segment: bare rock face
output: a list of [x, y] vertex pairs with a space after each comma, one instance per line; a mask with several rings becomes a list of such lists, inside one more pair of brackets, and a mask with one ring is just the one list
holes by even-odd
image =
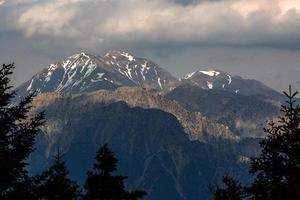
[[233, 132], [243, 138], [260, 138], [264, 137], [264, 133], [263, 129], [267, 121], [274, 119], [279, 113], [280, 102], [278, 101], [269, 99], [259, 95], [250, 95], [235, 94], [230, 92], [219, 90], [206, 90], [197, 86], [189, 85], [182, 85], [169, 92], [164, 94], [165, 98], [179, 102], [184, 108], [192, 112], [200, 112], [209, 119], [225, 125]]
[[45, 107], [52, 102], [59, 102], [61, 98], [73, 103], [73, 106], [79, 106], [77, 102], [80, 101], [80, 106], [86, 106], [99, 103], [107, 104], [120, 101], [124, 101], [131, 107], [137, 107], [158, 109], [171, 114], [174, 115], [184, 128], [191, 140], [208, 141], [211, 139], [223, 139], [233, 141], [238, 141], [239, 137], [235, 135], [224, 125], [215, 122], [205, 117], [199, 112], [195, 112], [189, 111], [173, 100], [168, 100], [166, 99], [158, 93], [141, 88], [127, 87], [121, 87], [114, 91], [101, 90], [96, 92], [80, 94], [65, 94], [51, 93], [38, 96], [35, 100], [36, 107]]

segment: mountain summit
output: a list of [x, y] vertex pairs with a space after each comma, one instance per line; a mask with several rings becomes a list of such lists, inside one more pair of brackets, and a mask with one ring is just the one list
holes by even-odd
[[259, 81], [246, 79], [238, 76], [233, 76], [225, 72], [216, 69], [208, 70], [199, 70], [184, 76], [178, 79], [152, 61], [144, 58], [137, 57], [125, 51], [111, 51], [102, 56], [98, 56], [83, 52], [71, 56], [59, 62], [50, 65], [35, 75], [29, 80], [17, 88], [19, 96], [25, 96], [29, 93], [35, 91], [38, 93], [52, 92], [67, 93], [72, 93], [91, 92], [99, 90], [114, 90], [122, 86], [133, 87], [140, 87], [157, 91], [170, 91], [178, 86], [187, 84], [209, 90], [219, 90], [246, 95], [261, 95], [281, 101], [282, 95], [276, 91], [268, 87]]
[[233, 76], [225, 72], [216, 69], [206, 70], [207, 71], [199, 70], [186, 75], [179, 79], [180, 85], [184, 84], [188, 84], [199, 87], [203, 89], [208, 89], [213, 90], [211, 89], [221, 90], [229, 92], [234, 93], [245, 95], [261, 95], [273, 98], [278, 100], [282, 98], [281, 94], [258, 81], [253, 79], [245, 79], [239, 76]]
[[[230, 87], [230, 86], [232, 82], [232, 77], [230, 74], [223, 72], [215, 70], [211, 70], [203, 71], [200, 70], [193, 72], [184, 76], [179, 80], [182, 82], [187, 82], [200, 87], [203, 89], [224, 89]], [[239, 91], [235, 91], [236, 93]]]
[[95, 56], [84, 52], [70, 56], [62, 61], [50, 65], [45, 69], [35, 75], [28, 81], [21, 85], [18, 89], [20, 95], [24, 95], [29, 92], [36, 91], [39, 93], [50, 92], [55, 92], [74, 93], [95, 91], [101, 89], [112, 90], [122, 86], [134, 86], [143, 87], [149, 89], [160, 90], [165, 89], [169, 83], [176, 80], [170, 73], [166, 71], [150, 60], [136, 57], [127, 52], [116, 51], [112, 51], [103, 56]]

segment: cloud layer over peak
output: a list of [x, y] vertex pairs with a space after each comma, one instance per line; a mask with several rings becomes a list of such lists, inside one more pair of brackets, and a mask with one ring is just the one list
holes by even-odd
[[[46, 0], [36, 2], [30, 6], [19, 3], [18, 15], [16, 15], [15, 24], [16, 28], [23, 30], [27, 36], [40, 35], [46, 35], [65, 38], [65, 37], [79, 39], [85, 38], [89, 38], [94, 41], [107, 41], [115, 40], [133, 43], [147, 42], [152, 43], [183, 43], [190, 42], [195, 44], [232, 45], [271, 45], [284, 46], [295, 45], [295, 41], [300, 39], [300, 3], [296, 0], [251, 0], [195, 1], [189, 1], [184, 3], [180, 3], [170, 0], [104, 0], [99, 1], [87, 0], [83, 1], [77, 0]], [[86, 42], [92, 42], [87, 39]]]

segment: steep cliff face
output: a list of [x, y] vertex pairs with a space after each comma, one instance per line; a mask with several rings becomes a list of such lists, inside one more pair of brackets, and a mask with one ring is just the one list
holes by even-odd
[[[72, 102], [76, 105], [78, 100], [83, 99], [86, 104], [94, 103], [109, 103], [113, 102], [122, 101], [126, 102], [129, 106], [134, 107], [150, 108], [159, 109], [165, 112], [173, 114], [181, 124], [185, 130], [188, 134], [191, 140], [208, 141], [212, 139], [222, 139], [234, 141], [238, 141], [239, 137], [235, 135], [231, 132], [227, 126], [215, 122], [205, 117], [199, 112], [195, 112], [189, 111], [183, 107], [175, 101], [166, 99], [158, 93], [149, 91], [145, 89], [140, 88], [128, 87], [121, 87], [114, 91], [110, 91], [102, 90], [95, 92], [91, 93], [79, 94], [53, 94], [55, 93], [41, 95], [36, 98], [35, 104], [39, 106], [47, 106], [39, 104], [47, 104], [52, 101], [58, 101], [58, 99], [65, 98]], [[47, 99], [47, 102], [44, 100]]]
[[[118, 101], [117, 97], [124, 93], [133, 98], [132, 103], [138, 106], [140, 99], [132, 97], [133, 93], [125, 89], [114, 93], [104, 92], [80, 94], [46, 94], [37, 97], [34, 102], [36, 110], [46, 110], [47, 122], [44, 132], [37, 140], [36, 151], [31, 158], [31, 172], [38, 172], [56, 151], [58, 145], [63, 149], [72, 177], [83, 182], [85, 175], [85, 171], [92, 166], [92, 162], [96, 151], [100, 145], [107, 142], [119, 159], [120, 168], [118, 172], [130, 176], [126, 185], [130, 188], [138, 188], [145, 189], [148, 193], [147, 199], [153, 200], [176, 199], [180, 200], [209, 199], [209, 194], [207, 187], [208, 183], [216, 181], [225, 173], [232, 173], [241, 178], [243, 170], [243, 164], [239, 162], [239, 158], [233, 154], [227, 154], [211, 145], [197, 141], [191, 141], [181, 125], [174, 115], [161, 110], [128, 106], [125, 102]], [[157, 97], [148, 98], [146, 105], [165, 104]], [[145, 95], [140, 94], [142, 99]]]

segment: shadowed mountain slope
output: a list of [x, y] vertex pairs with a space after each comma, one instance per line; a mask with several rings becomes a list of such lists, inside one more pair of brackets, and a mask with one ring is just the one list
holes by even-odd
[[72, 177], [82, 182], [85, 176], [85, 171], [92, 166], [93, 158], [99, 146], [107, 142], [120, 160], [120, 174], [128, 175], [127, 187], [144, 189], [149, 193], [147, 200], [179, 199], [196, 200], [209, 198], [208, 183], [219, 180], [220, 176], [225, 173], [232, 173], [242, 178], [244, 168], [238, 157], [233, 154], [228, 154], [209, 144], [196, 141], [191, 141], [181, 125], [173, 115], [157, 109], [147, 109], [135, 107], [130, 107], [124, 102], [110, 102], [98, 101], [96, 92], [91, 94], [47, 94], [38, 96], [35, 101], [36, 110], [46, 110], [47, 122], [43, 132], [37, 140], [37, 150], [31, 158], [31, 172], [38, 172], [56, 151], [58, 144], [64, 152]]

